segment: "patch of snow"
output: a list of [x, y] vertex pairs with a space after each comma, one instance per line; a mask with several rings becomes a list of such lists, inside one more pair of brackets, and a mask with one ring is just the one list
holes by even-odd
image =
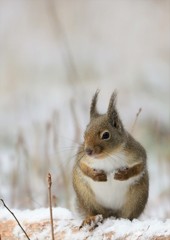
[[[22, 211], [17, 209], [12, 210], [12, 211], [18, 219], [20, 221], [34, 222], [38, 222], [41, 220], [46, 220], [50, 218], [50, 212], [48, 208], [38, 208], [40, 209], [30, 210], [26, 210]], [[55, 208], [53, 208], [53, 219], [71, 219], [72, 217], [72, 213], [67, 209], [59, 207]], [[14, 219], [12, 215], [4, 208], [0, 208], [0, 220], [7, 220]]]
[[[73, 214], [69, 210], [64, 208], [59, 207], [53, 209], [54, 223], [54, 233], [64, 233], [64, 239], [75, 240], [81, 240], [88, 238], [95, 240], [105, 239], [104, 237], [111, 233], [114, 239], [118, 239], [126, 236], [126, 239], [134, 240], [139, 239], [146, 239], [153, 236], [170, 236], [170, 219], [163, 221], [155, 219], [148, 218], [147, 220], [141, 220], [135, 219], [131, 221], [127, 219], [116, 219], [112, 217], [104, 220], [103, 223], [98, 223], [98, 227], [91, 231], [91, 226], [86, 226], [78, 230], [83, 220], [78, 220], [77, 218], [73, 218]], [[22, 221], [30, 223], [37, 222], [43, 222], [43, 220], [50, 220], [49, 209], [42, 208], [31, 211], [29, 210], [20, 211], [18, 210], [12, 210], [22, 225]], [[50, 229], [50, 224], [44, 225], [40, 232], [34, 234], [31, 238], [33, 240], [38, 238], [40, 240], [46, 239], [50, 239], [51, 230]], [[6, 209], [0, 209], [0, 220], [8, 220], [13, 218]], [[14, 233], [19, 239], [23, 239], [24, 234], [21, 230], [18, 225], [14, 228]], [[57, 225], [55, 221], [55, 220], [57, 220]], [[98, 221], [98, 218], [95, 219]]]
[[[163, 235], [165, 236], [170, 234], [170, 219], [163, 221], [158, 220], [150, 219], [143, 221], [138, 220], [136, 219], [132, 221], [124, 219], [117, 220], [110, 218], [105, 220], [103, 224], [102, 224], [93, 231], [93, 238], [90, 239], [103, 239], [102, 236], [110, 232], [113, 232], [114, 239], [117, 239], [129, 235], [130, 237], [127, 239], [138, 239], [138, 237], [142, 236], [141, 240], [142, 239], [147, 239], [147, 238], [155, 235], [159, 236]], [[84, 228], [83, 232], [87, 233], [88, 229], [89, 228]], [[81, 233], [79, 237], [78, 235], [76, 239], [80, 239]], [[71, 238], [69, 239], [73, 239], [75, 238]], [[131, 235], [132, 235], [133, 233], [133, 237]]]

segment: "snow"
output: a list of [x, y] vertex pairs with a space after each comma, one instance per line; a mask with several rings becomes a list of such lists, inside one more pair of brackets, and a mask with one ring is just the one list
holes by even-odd
[[[22, 221], [33, 222], [39, 222], [40, 220], [44, 220], [49, 219], [49, 209], [45, 208], [38, 208], [40, 209], [31, 210], [27, 210], [29, 209], [22, 211], [17, 209], [13, 209], [12, 211], [15, 215], [16, 217]], [[70, 219], [72, 218], [72, 214], [69, 210], [64, 208], [59, 207], [57, 208], [53, 208], [53, 218], [56, 219]], [[3, 220], [9, 220], [13, 219], [13, 216], [4, 208], [0, 208], [0, 219]]]
[[[77, 240], [84, 239], [90, 235], [92, 239], [101, 240], [99, 239], [104, 239], [103, 236], [112, 233], [115, 239], [120, 238], [126, 236], [132, 236], [128, 239], [135, 240], [142, 236], [143, 237], [139, 239], [146, 239], [153, 236], [170, 236], [170, 218], [163, 221], [157, 219], [153, 219], [141, 220], [135, 219], [132, 221], [125, 219], [115, 219], [112, 217], [104, 220], [103, 223], [99, 223], [97, 227], [91, 232], [91, 226], [85, 226], [79, 230], [77, 230], [81, 224], [81, 220], [78, 219], [67, 209], [59, 207], [53, 209], [54, 225], [54, 232], [60, 232], [65, 231], [65, 235], [64, 239]], [[42, 208], [40, 209], [19, 211], [21, 210], [12, 210], [22, 225], [22, 222], [27, 223], [41, 222], [49, 220], [49, 209]], [[50, 233], [50, 225], [47, 227], [43, 227], [39, 235], [31, 238], [32, 240], [37, 238], [44, 240]], [[13, 217], [9, 214], [7, 210], [0, 208], [0, 220], [11, 220]], [[21, 237], [24, 235], [19, 227], [20, 226], [16, 226], [14, 232], [15, 236]], [[56, 226], [55, 220], [59, 221]], [[97, 215], [96, 220], [100, 219]]]

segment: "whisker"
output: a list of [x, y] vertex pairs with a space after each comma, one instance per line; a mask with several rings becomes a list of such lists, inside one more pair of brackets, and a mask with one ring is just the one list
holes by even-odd
[[77, 163], [78, 162], [85, 156], [85, 152], [82, 156], [81, 155], [79, 159], [77, 159]]
[[[71, 158], [76, 157], [80, 154], [84, 152], [84, 150], [82, 150], [78, 152], [72, 156], [73, 157]], [[80, 157], [80, 159], [77, 159], [77, 161], [80, 161], [81, 158], [83, 157], [85, 156], [85, 152], [82, 156], [82, 157]]]
[[66, 156], [69, 156], [69, 150], [71, 152], [76, 151], [78, 151], [76, 150], [80, 147], [74, 146], [65, 146], [67, 147], [62, 147], [61, 150], [58, 146], [58, 148], [53, 150], [51, 154], [50, 152], [49, 155], [50, 155], [54, 158], [59, 156], [57, 155], [61, 153], [66, 153], [67, 151], [68, 155]]
[[[74, 160], [75, 160], [78, 155], [84, 152], [83, 150], [76, 152], [74, 155], [68, 156], [68, 159], [66, 161], [62, 162], [59, 164], [57, 165], [60, 166], [62, 165], [64, 167], [67, 165], [65, 164], [69, 164]], [[83, 157], [86, 155], [84, 154], [81, 158], [76, 160], [77, 161], [78, 161]]]
[[[116, 161], [116, 162], [120, 162], [121, 161], [122, 164], [124, 164], [124, 159], [120, 157], [122, 157], [116, 154], [112, 155], [105, 151], [104, 153], [112, 160]], [[118, 159], [120, 159], [118, 160]], [[121, 160], [119, 161], [119, 160]]]
[[74, 144], [78, 145], [79, 146], [82, 144], [78, 142], [77, 142], [74, 140], [65, 136], [58, 134], [56, 134], [58, 138], [60, 137], [68, 141], [73, 143]]

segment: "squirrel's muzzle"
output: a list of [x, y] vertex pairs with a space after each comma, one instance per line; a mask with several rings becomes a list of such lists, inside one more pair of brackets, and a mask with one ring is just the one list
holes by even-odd
[[96, 147], [86, 147], [85, 150], [86, 154], [89, 156], [97, 155], [101, 153], [102, 151], [102, 147], [98, 146], [94, 146]]
[[94, 150], [90, 148], [86, 148], [85, 150], [86, 154], [90, 156], [93, 155]]

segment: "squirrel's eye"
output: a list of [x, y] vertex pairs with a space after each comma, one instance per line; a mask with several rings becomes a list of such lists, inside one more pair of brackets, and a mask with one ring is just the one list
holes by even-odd
[[110, 135], [109, 131], [105, 131], [101, 133], [101, 139], [106, 140], [110, 139]]

